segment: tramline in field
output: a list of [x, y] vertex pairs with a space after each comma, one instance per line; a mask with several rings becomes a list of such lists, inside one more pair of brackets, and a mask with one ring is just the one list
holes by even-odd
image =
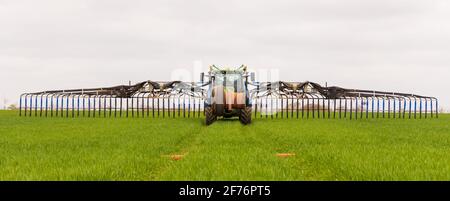
[[261, 82], [255, 81], [255, 74], [247, 71], [247, 67], [243, 65], [235, 70], [222, 69], [212, 65], [206, 75], [202, 72], [200, 82], [185, 82], [177, 81], [163, 82], [147, 81], [138, 83], [134, 85], [124, 85], [112, 87], [83, 89], [56, 90], [33, 93], [25, 93], [20, 96], [19, 111], [19, 116], [60, 117], [167, 117], [205, 118], [206, 125], [210, 125], [220, 117], [227, 118], [238, 117], [243, 124], [249, 124], [252, 118], [347, 118], [351, 119], [366, 118], [438, 118], [438, 100], [434, 97], [403, 93], [341, 88], [335, 86], [325, 87], [313, 82], [288, 82], [284, 81], [272, 82]]

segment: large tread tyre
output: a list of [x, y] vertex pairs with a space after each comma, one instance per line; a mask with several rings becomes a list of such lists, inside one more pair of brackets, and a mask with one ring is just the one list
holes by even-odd
[[252, 109], [251, 107], [246, 107], [246, 108], [241, 110], [239, 117], [239, 121], [240, 120], [242, 124], [246, 125], [251, 123]]
[[205, 113], [206, 125], [210, 125], [215, 121], [217, 120], [217, 117], [215, 113], [214, 112], [212, 107], [206, 107], [205, 109]]

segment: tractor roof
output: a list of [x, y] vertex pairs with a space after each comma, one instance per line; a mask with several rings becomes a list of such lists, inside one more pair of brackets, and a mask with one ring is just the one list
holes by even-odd
[[210, 68], [210, 73], [215, 74], [230, 74], [232, 73], [243, 74], [247, 71], [247, 67], [245, 65], [241, 65], [240, 67], [236, 69], [226, 68], [220, 68], [214, 65], [211, 65]]

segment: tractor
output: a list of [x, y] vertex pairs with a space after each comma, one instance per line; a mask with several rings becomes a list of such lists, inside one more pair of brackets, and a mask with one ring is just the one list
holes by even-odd
[[206, 125], [210, 125], [220, 117], [225, 118], [237, 117], [245, 125], [252, 123], [252, 108], [253, 110], [253, 118], [264, 118], [268, 119], [287, 118], [307, 119], [312, 118], [347, 118], [351, 119], [374, 118], [419, 118], [438, 117], [438, 99], [434, 97], [405, 93], [357, 89], [323, 85], [308, 81], [303, 82], [291, 81], [260, 82], [255, 80], [255, 74], [247, 72], [247, 67], [243, 65], [236, 69], [219, 68], [212, 64], [206, 75], [202, 73], [199, 82], [167, 81], [145, 81], [130, 85], [121, 85], [110, 87], [57, 90], [51, 90], [21, 94], [19, 101], [19, 116], [66, 117], [90, 117], [94, 118], [103, 117], [127, 117], [198, 118], [205, 118]]
[[[246, 125], [251, 123], [252, 103], [248, 87], [249, 82], [248, 77], [251, 76], [251, 82], [254, 82], [254, 73], [247, 73], [247, 67], [243, 65], [237, 69], [232, 70], [230, 69], [221, 69], [212, 64], [208, 73], [207, 77], [209, 77], [209, 86], [204, 104], [205, 117], [206, 125], [210, 125], [220, 117], [227, 118], [238, 117], [241, 123]], [[202, 72], [201, 78], [202, 82], [204, 79], [204, 75]]]

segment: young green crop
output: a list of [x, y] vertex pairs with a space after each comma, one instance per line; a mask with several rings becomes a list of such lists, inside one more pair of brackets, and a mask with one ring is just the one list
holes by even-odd
[[[450, 115], [441, 114], [438, 119], [314, 119], [255, 119], [251, 125], [245, 126], [241, 125], [238, 120], [221, 120], [208, 127], [203, 124], [204, 118], [59, 118], [19, 117], [16, 112], [0, 111], [0, 180], [450, 180]], [[288, 154], [281, 158], [278, 154]]]

